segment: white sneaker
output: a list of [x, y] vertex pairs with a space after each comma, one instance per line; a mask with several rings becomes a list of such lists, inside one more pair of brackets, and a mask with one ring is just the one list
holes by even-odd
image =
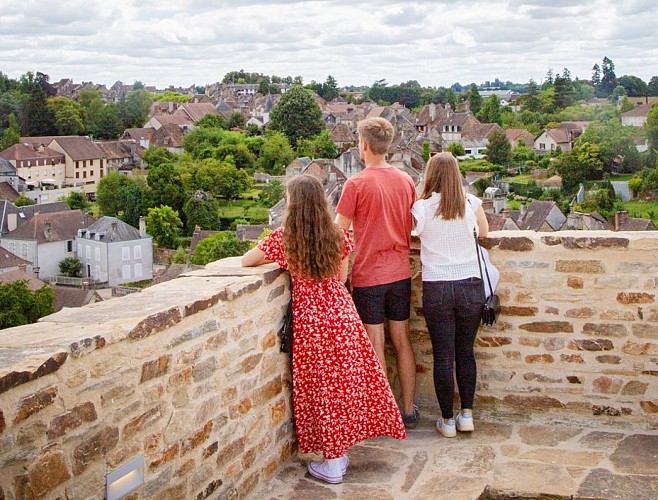
[[343, 476], [345, 475], [349, 466], [349, 458], [345, 455], [344, 455], [338, 458], [341, 468], [341, 472]]
[[456, 431], [455, 420], [451, 418], [446, 424], [443, 419], [444, 418], [439, 418], [436, 423], [437, 431], [445, 437], [451, 438], [457, 435]]
[[309, 473], [316, 478], [331, 484], [337, 484], [341, 483], [343, 479], [341, 459], [325, 460], [318, 462], [313, 461], [309, 462], [307, 468]]
[[463, 414], [460, 412], [456, 418], [456, 430], [463, 432], [470, 432], [474, 431], [474, 425], [473, 421], [472, 414]]

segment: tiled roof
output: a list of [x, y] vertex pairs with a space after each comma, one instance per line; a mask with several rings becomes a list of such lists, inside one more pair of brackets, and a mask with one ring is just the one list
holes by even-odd
[[6, 182], [0, 182], [0, 200], [5, 200], [13, 202], [20, 197], [19, 193], [10, 185]]
[[356, 143], [356, 136], [352, 131], [345, 123], [340, 123], [333, 127], [331, 132], [332, 140], [335, 142], [343, 142], [347, 143], [351, 142]]
[[45, 214], [54, 212], [69, 211], [70, 209], [67, 203], [63, 201], [60, 201], [51, 203], [16, 207], [12, 202], [4, 200], [0, 200], [0, 235], [3, 235], [7, 233], [7, 220], [9, 214], [17, 214], [17, 222], [19, 226], [23, 224], [35, 215], [35, 213]]
[[21, 264], [27, 265], [31, 263], [23, 259], [12, 253], [8, 250], [0, 246], [0, 269], [4, 269], [18, 266]]
[[[515, 219], [515, 221], [521, 230], [539, 230], [548, 217], [552, 209], [558, 205], [553, 201], [544, 201], [534, 200], [528, 206], [525, 213], [522, 217]], [[558, 228], [553, 228], [557, 230]]]
[[557, 144], [564, 143], [569, 143], [570, 141], [567, 130], [560, 128], [555, 129], [547, 129], [546, 131], [547, 135], [553, 139]]
[[131, 145], [139, 146], [133, 142], [132, 138], [131, 140], [127, 140], [95, 142], [96, 146], [103, 152], [105, 158], [109, 160], [132, 158], [133, 154], [131, 150]]
[[183, 139], [185, 132], [178, 124], [170, 124], [168, 123], [153, 132], [152, 138], [153, 146], [160, 147], [179, 148], [183, 147]]
[[635, 116], [642, 117], [646, 117], [651, 109], [652, 105], [644, 104], [640, 104], [633, 109], [626, 112], [622, 113], [622, 116], [626, 116], [630, 117]]
[[9, 160], [22, 161], [44, 159], [59, 158], [63, 161], [64, 155], [63, 154], [45, 146], [42, 151], [37, 150], [40, 145], [28, 143], [18, 143], [0, 152], [0, 157]]
[[73, 161], [98, 159], [104, 157], [103, 153], [89, 138], [81, 136], [64, 136], [64, 137], [55, 137], [51, 143], [57, 143]]
[[85, 217], [89, 223], [94, 221], [87, 216], [80, 210], [70, 210], [68, 211], [58, 212], [43, 214], [39, 213], [34, 216], [14, 230], [5, 235], [4, 238], [11, 239], [36, 240], [38, 244], [49, 243], [59, 241], [73, 240], [77, 235], [78, 229], [85, 228]]
[[99, 240], [107, 243], [112, 242], [132, 241], [141, 239], [138, 229], [135, 228], [117, 218], [108, 216], [103, 216], [88, 227], [88, 234], [94, 234], [99, 235]]
[[[195, 122], [201, 119], [208, 114], [217, 115], [218, 112], [214, 105], [210, 102], [203, 102], [199, 103], [185, 103], [180, 107], [185, 110], [191, 119]], [[177, 113], [183, 112], [179, 109]]]
[[145, 139], [148, 138], [148, 134], [151, 133], [151, 134], [156, 130], [150, 126], [146, 128], [132, 128], [124, 130], [123, 139], [132, 139], [138, 141], [143, 138]]
[[85, 305], [103, 300], [101, 296], [94, 290], [63, 286], [54, 286], [55, 296], [55, 312], [59, 311], [65, 307], [81, 307]]
[[47, 286], [46, 283], [38, 279], [33, 276], [28, 274], [24, 271], [20, 270], [16, 270], [4, 273], [0, 273], [0, 283], [4, 284], [22, 280], [26, 281], [28, 289], [33, 291], [38, 290], [44, 286]]

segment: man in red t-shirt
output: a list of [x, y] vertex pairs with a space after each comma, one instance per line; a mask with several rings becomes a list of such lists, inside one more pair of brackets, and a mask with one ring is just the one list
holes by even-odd
[[391, 123], [382, 118], [369, 118], [358, 123], [359, 147], [362, 161], [367, 165], [364, 170], [346, 181], [337, 208], [337, 224], [346, 229], [353, 227], [355, 250], [351, 282], [353, 287], [353, 299], [382, 366], [386, 369], [384, 349], [385, 340], [384, 321], [388, 319], [389, 330], [397, 355], [397, 365], [401, 388], [402, 416], [407, 428], [416, 427], [419, 414], [418, 409], [414, 404], [415, 380], [416, 373], [415, 356], [410, 342], [408, 322], [410, 313], [411, 287], [411, 272], [409, 262], [410, 238], [412, 227], [411, 208], [416, 198], [415, 187], [410, 176], [387, 163], [385, 157], [395, 134]]

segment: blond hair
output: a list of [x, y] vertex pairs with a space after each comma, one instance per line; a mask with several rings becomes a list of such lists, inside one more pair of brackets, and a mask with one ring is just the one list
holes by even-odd
[[358, 123], [357, 128], [359, 139], [368, 144], [373, 153], [380, 155], [386, 154], [392, 142], [394, 135], [394, 131], [393, 127], [389, 121], [380, 117], [376, 117], [363, 120]]
[[436, 154], [430, 158], [426, 165], [424, 187], [420, 199], [427, 199], [431, 197], [432, 193], [438, 193], [441, 195], [439, 204], [435, 213], [435, 217], [441, 217], [446, 220], [456, 219], [464, 217], [465, 209], [465, 196], [462, 184], [462, 176], [456, 159], [449, 151]]
[[290, 270], [304, 278], [319, 281], [334, 276], [339, 272], [344, 249], [344, 237], [341, 229], [334, 223], [328, 206], [323, 187], [318, 179], [309, 175], [299, 175], [287, 182], [287, 209], [282, 223], [284, 227], [283, 236], [284, 251]]

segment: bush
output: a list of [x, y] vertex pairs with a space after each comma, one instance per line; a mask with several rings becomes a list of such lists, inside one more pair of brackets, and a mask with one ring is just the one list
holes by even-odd
[[226, 232], [222, 232], [210, 236], [198, 243], [190, 260], [192, 264], [203, 265], [213, 261], [228, 257], [243, 255], [250, 247], [249, 241], [241, 241], [237, 239], [234, 233]]
[[79, 276], [82, 265], [81, 261], [74, 257], [68, 257], [59, 262], [59, 269], [61, 274], [65, 276], [72, 277], [77, 277]]

